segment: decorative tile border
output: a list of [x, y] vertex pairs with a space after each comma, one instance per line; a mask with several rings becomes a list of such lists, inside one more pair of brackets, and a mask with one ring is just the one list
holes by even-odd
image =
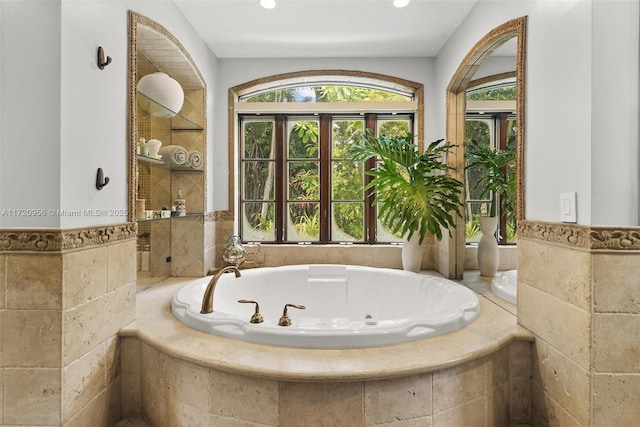
[[233, 221], [234, 219], [234, 213], [231, 211], [216, 211], [208, 213], [206, 218], [207, 220], [218, 221], [226, 221], [224, 220]]
[[135, 239], [137, 235], [137, 223], [133, 222], [105, 226], [71, 229], [50, 229], [46, 230], [12, 229], [0, 230], [0, 251], [11, 251], [59, 252], [82, 249], [129, 239]]
[[523, 220], [518, 222], [518, 236], [520, 237], [557, 243], [562, 245], [589, 250], [614, 250], [619, 251], [640, 250], [640, 227], [613, 227], [591, 226], [561, 223], [538, 222]]
[[46, 230], [0, 230], [0, 251], [60, 251], [62, 247], [62, 235], [60, 231]]
[[601, 227], [592, 227], [590, 232], [592, 245], [592, 249], [634, 250], [640, 250], [640, 227], [630, 227], [622, 229], [613, 229]]

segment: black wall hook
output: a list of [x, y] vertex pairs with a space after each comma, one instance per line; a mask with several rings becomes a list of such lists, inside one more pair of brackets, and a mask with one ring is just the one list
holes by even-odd
[[98, 168], [97, 172], [96, 181], [96, 187], [99, 191], [100, 190], [108, 184], [110, 180], [109, 177], [104, 176], [102, 168]]
[[110, 56], [107, 56], [105, 61], [105, 57], [103, 48], [101, 47], [102, 46], [98, 47], [97, 59], [98, 69], [103, 70], [106, 66], [110, 64], [112, 60]]

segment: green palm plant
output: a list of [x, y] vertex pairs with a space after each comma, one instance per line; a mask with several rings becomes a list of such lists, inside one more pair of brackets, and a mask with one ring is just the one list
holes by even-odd
[[512, 216], [515, 210], [516, 164], [515, 138], [511, 138], [504, 150], [495, 150], [487, 144], [482, 144], [472, 139], [467, 145], [465, 156], [467, 169], [477, 169], [482, 171], [482, 175], [475, 183], [472, 190], [481, 189], [480, 197], [491, 197], [489, 216], [497, 216], [497, 199], [500, 203], [501, 214], [508, 218]]
[[363, 163], [372, 158], [378, 159], [375, 168], [365, 173], [373, 178], [366, 186], [365, 190], [375, 189], [375, 195], [373, 203], [379, 205], [378, 217], [384, 225], [394, 233], [410, 239], [415, 233], [419, 234], [421, 244], [428, 232], [440, 240], [442, 236], [442, 228], [455, 228], [454, 214], [461, 215], [462, 202], [461, 195], [463, 183], [446, 173], [450, 168], [442, 160], [451, 147], [449, 144], [442, 144], [443, 139], [432, 142], [423, 153], [419, 153], [411, 135], [401, 136], [376, 136], [372, 131], [368, 131], [360, 137], [360, 143], [351, 146], [346, 156], [357, 162]]
[[480, 232], [479, 220], [478, 215], [474, 215], [471, 219], [466, 222], [465, 227], [465, 237], [467, 241], [468, 241], [476, 237]]

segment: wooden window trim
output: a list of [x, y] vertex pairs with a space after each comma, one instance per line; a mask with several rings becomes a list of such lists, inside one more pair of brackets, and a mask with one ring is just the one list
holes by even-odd
[[[287, 147], [287, 121], [293, 117], [306, 117], [310, 115], [282, 114], [265, 116], [253, 114], [240, 114], [239, 119], [239, 140], [241, 144], [243, 140], [242, 129], [243, 120], [265, 117], [274, 120], [275, 146], [275, 241], [264, 243], [293, 244], [298, 242], [288, 240], [286, 231], [287, 215]], [[332, 163], [331, 148], [332, 140], [331, 124], [337, 118], [353, 118], [354, 114], [334, 113], [336, 114], [319, 114], [319, 139], [320, 211], [321, 216], [319, 241], [310, 244], [325, 244], [340, 243], [331, 240], [330, 218], [331, 212], [331, 181]], [[384, 244], [388, 242], [377, 242], [377, 223], [376, 206], [372, 204], [376, 194], [370, 190], [363, 195], [364, 207], [364, 222], [365, 232], [363, 242], [351, 242], [355, 244]], [[365, 128], [376, 132], [377, 119], [389, 117], [386, 113], [369, 113], [364, 115]], [[365, 171], [375, 167], [375, 159], [371, 159], [365, 163]], [[414, 114], [405, 114], [410, 116], [410, 129], [414, 126]], [[373, 179], [365, 173], [364, 180], [365, 186]], [[244, 159], [243, 155], [239, 156], [240, 170]], [[241, 206], [245, 201], [241, 196], [239, 200]]]

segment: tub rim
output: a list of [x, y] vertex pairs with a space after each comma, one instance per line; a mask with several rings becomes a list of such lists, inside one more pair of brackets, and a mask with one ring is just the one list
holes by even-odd
[[[331, 273], [336, 268], [344, 268], [349, 275], [380, 271], [389, 277], [398, 278], [403, 276], [421, 285], [427, 282], [427, 286], [440, 285], [446, 290], [455, 289], [455, 295], [463, 298], [458, 306], [440, 317], [412, 317], [384, 318], [382, 324], [371, 327], [366, 325], [364, 318], [360, 321], [352, 320], [346, 328], [305, 328], [304, 324], [294, 323], [289, 329], [277, 326], [276, 319], [257, 325], [250, 324], [246, 318], [241, 318], [235, 313], [221, 311], [203, 316], [200, 312], [200, 303], [194, 305], [191, 292], [195, 289], [199, 291], [204, 282], [195, 279], [178, 289], [172, 298], [171, 312], [178, 320], [192, 328], [206, 333], [258, 344], [271, 345], [287, 348], [304, 348], [337, 349], [378, 347], [431, 338], [448, 333], [467, 326], [476, 320], [480, 311], [479, 301], [477, 293], [460, 283], [440, 276], [423, 274], [403, 270], [357, 265], [328, 264], [299, 264], [244, 270], [252, 277], [259, 276], [259, 270], [265, 269], [265, 274], [301, 273], [305, 276], [311, 276], [311, 267], [327, 269]], [[300, 313], [297, 317], [305, 319], [305, 313]], [[263, 300], [258, 298], [249, 298], [259, 300], [264, 309]], [[391, 285], [383, 283], [385, 287]]]
[[496, 351], [513, 341], [524, 341], [533, 342], [534, 337], [528, 330], [518, 325], [516, 316], [479, 294], [480, 315], [474, 322], [459, 330], [443, 335], [421, 340], [378, 347], [346, 349], [292, 348], [257, 344], [209, 334], [193, 329], [176, 319], [170, 311], [171, 301], [175, 292], [185, 283], [185, 279], [171, 278], [136, 295], [136, 319], [119, 331], [119, 338], [135, 338], [169, 356], [202, 366], [234, 374], [281, 381], [343, 382], [394, 378], [432, 372], [474, 360]]

